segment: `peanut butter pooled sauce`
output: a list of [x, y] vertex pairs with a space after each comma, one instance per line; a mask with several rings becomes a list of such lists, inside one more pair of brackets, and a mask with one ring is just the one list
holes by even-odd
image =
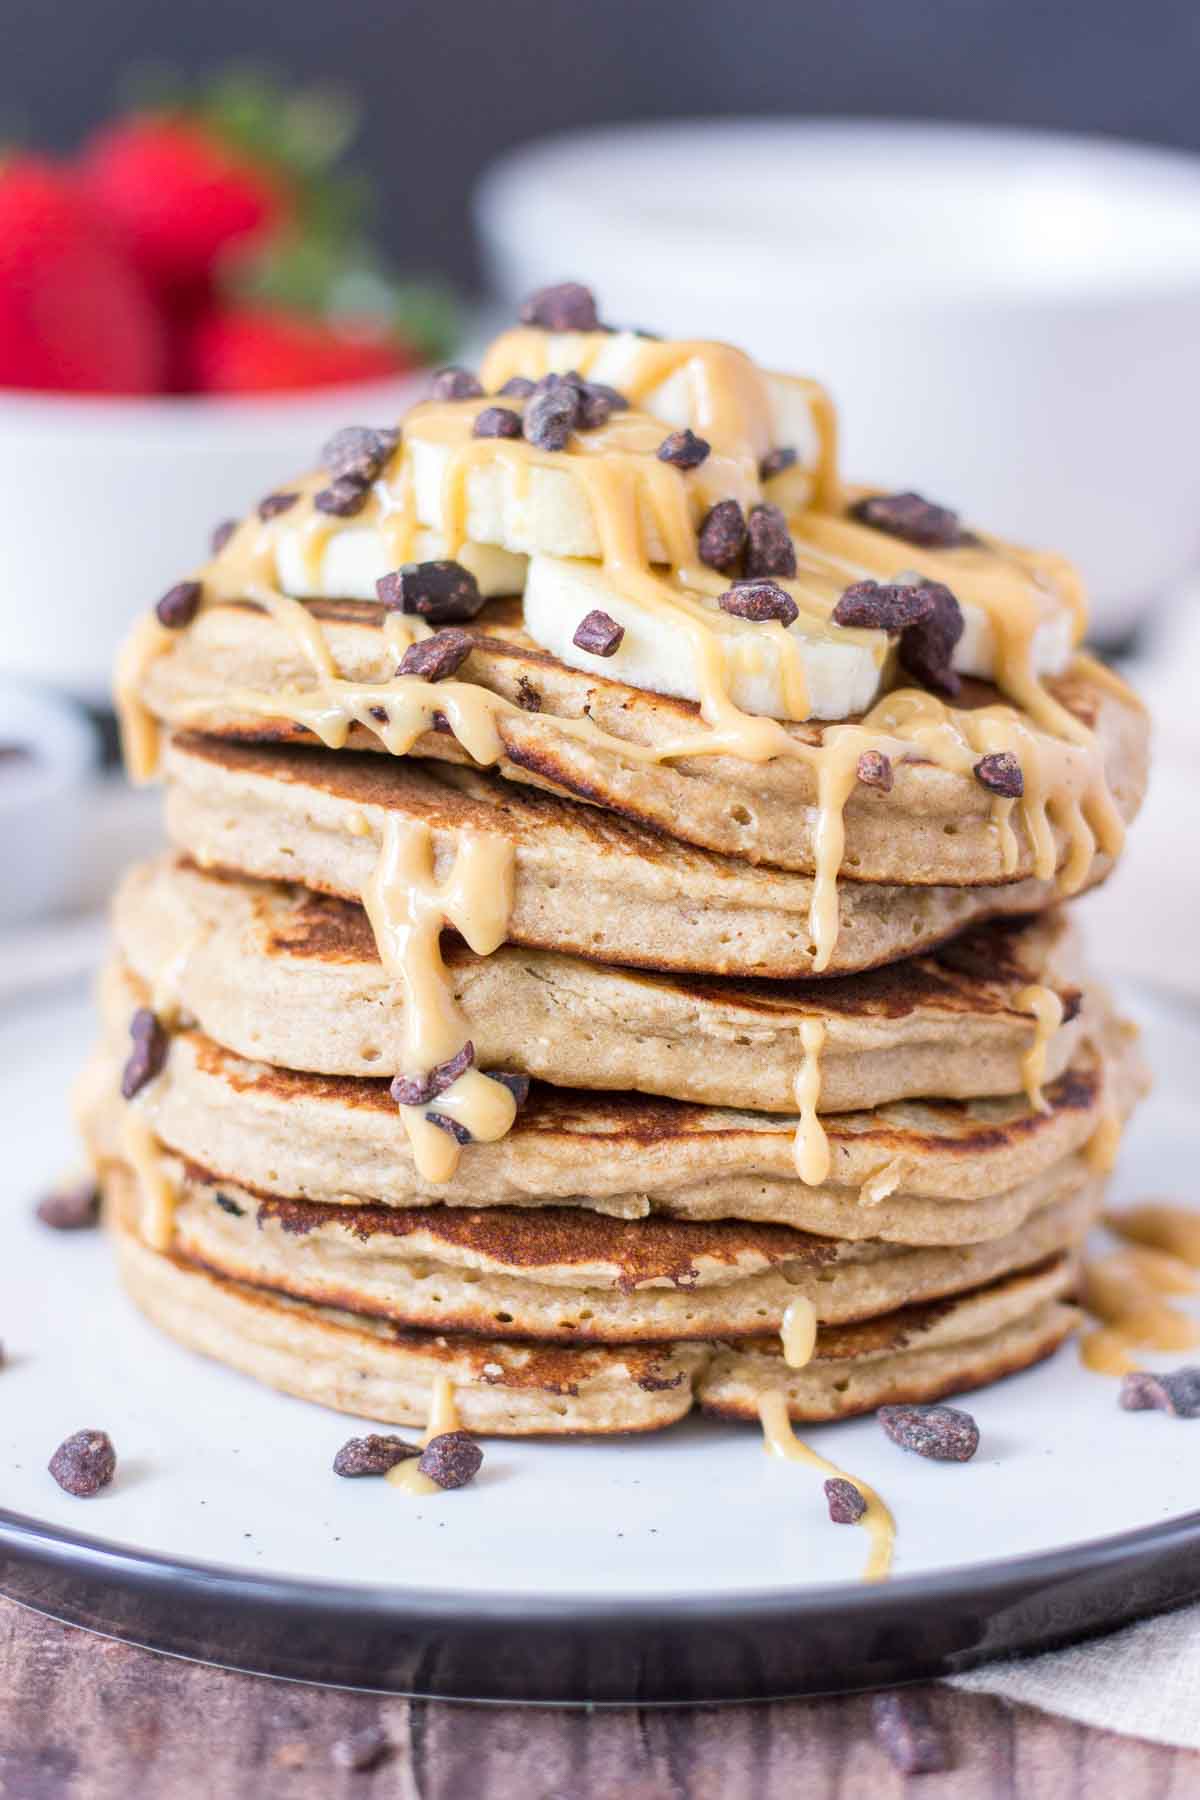
[[[436, 1436], [461, 1430], [462, 1426], [455, 1399], [453, 1384], [448, 1376], [440, 1374], [434, 1378], [426, 1429], [420, 1441], [426, 1447]], [[445, 1490], [419, 1469], [419, 1457], [410, 1456], [387, 1471], [384, 1479], [397, 1490], [411, 1497], [428, 1497], [440, 1495]]]
[[1080, 1349], [1085, 1366], [1099, 1373], [1118, 1376], [1141, 1367], [1132, 1354], [1134, 1350], [1183, 1351], [1200, 1345], [1200, 1323], [1170, 1304], [1170, 1298], [1200, 1294], [1200, 1214], [1194, 1208], [1163, 1202], [1150, 1202], [1109, 1215], [1104, 1222], [1112, 1233], [1126, 1242], [1123, 1247], [1085, 1265], [1081, 1297], [1084, 1307], [1100, 1324], [1082, 1339]]

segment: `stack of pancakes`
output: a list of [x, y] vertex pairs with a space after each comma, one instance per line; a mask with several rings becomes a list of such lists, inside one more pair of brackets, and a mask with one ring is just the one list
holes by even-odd
[[[170, 852], [129, 872], [115, 900], [115, 955], [101, 982], [102, 1041], [80, 1087], [80, 1113], [129, 1293], [172, 1337], [287, 1391], [384, 1422], [424, 1423], [441, 1377], [466, 1428], [506, 1434], [652, 1430], [690, 1410], [754, 1419], [765, 1395], [782, 1393], [793, 1420], [824, 1420], [976, 1386], [1046, 1355], [1073, 1330], [1077, 1259], [1138, 1082], [1130, 1035], [1085, 969], [1076, 928], [1057, 900], [1106, 874], [1145, 785], [1146, 721], [1128, 690], [1075, 649], [1077, 602], [1064, 567], [919, 513], [871, 516], [832, 469], [828, 403], [810, 383], [786, 388], [725, 347], [650, 341], [572, 317], [567, 291], [487, 359], [480, 388], [459, 371], [395, 433], [348, 431], [327, 448], [322, 471], [269, 497], [134, 634], [117, 683], [132, 760], [163, 771]], [[940, 660], [896, 625], [948, 590], [971, 661]], [[703, 555], [705, 525], [725, 498], [762, 527], [716, 566]], [[831, 617], [849, 588], [878, 608], [864, 626]], [[483, 429], [489, 406], [518, 421]]]

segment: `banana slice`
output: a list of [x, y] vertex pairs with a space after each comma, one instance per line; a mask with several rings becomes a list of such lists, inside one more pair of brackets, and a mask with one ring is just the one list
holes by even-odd
[[[686, 633], [668, 612], [649, 611], [616, 589], [596, 563], [537, 555], [530, 559], [524, 602], [524, 628], [538, 644], [572, 668], [601, 674], [639, 688], [697, 702], [702, 696]], [[808, 704], [807, 718], [839, 720], [866, 710], [877, 696], [889, 646], [884, 633], [852, 630], [825, 633], [802, 613], [786, 635], [800, 650]], [[735, 704], [747, 713], [781, 719], [793, 717], [787, 705], [782, 631], [722, 613], [713, 597], [690, 592], [688, 598], [708, 615], [724, 666], [724, 686]], [[625, 629], [616, 653], [603, 658], [577, 648], [572, 636], [586, 613], [601, 609]]]
[[[300, 530], [279, 533], [276, 555], [277, 576], [282, 592], [298, 598], [376, 599], [376, 581], [396, 567], [396, 556], [383, 530], [369, 524], [353, 524], [328, 535], [317, 557], [311, 559]], [[474, 574], [482, 594], [488, 598], [520, 594], [526, 579], [527, 557], [492, 543], [468, 542], [460, 547], [455, 558]], [[445, 538], [424, 528], [414, 534], [410, 561], [439, 560], [447, 555]]]

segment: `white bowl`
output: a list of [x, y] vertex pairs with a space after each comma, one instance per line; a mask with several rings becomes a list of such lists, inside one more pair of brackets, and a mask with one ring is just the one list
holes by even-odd
[[732, 339], [774, 366], [814, 373], [829, 384], [843, 412], [846, 469], [859, 479], [918, 488], [1018, 540], [1067, 551], [1088, 577], [1099, 634], [1115, 637], [1200, 551], [1200, 496], [1193, 439], [1200, 410], [1200, 158], [1111, 141], [967, 126], [861, 122], [719, 120], [635, 127], [557, 137], [508, 154], [482, 180], [475, 208], [495, 287], [510, 302], [542, 282], [570, 276], [594, 285], [605, 317], [671, 333]]
[[59, 907], [74, 884], [74, 864], [82, 839], [83, 811], [97, 751], [96, 733], [82, 712], [68, 703], [8, 681], [0, 681], [0, 746], [27, 750], [29, 756], [0, 761], [0, 844], [3, 848], [4, 874], [0, 881], [0, 928], [41, 917]]
[[52, 684], [98, 704], [107, 698], [113, 654], [129, 621], [206, 556], [210, 530], [225, 517], [241, 515], [266, 494], [317, 463], [320, 447], [333, 430], [346, 423], [391, 424], [428, 386], [427, 371], [403, 378], [269, 398], [139, 400], [0, 393], [0, 668]]

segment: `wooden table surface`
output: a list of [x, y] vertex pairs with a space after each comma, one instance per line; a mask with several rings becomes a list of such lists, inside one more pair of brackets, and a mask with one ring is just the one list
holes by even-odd
[[[939, 1687], [927, 1690], [931, 1711], [949, 1742], [953, 1765], [948, 1772], [905, 1779], [873, 1740], [868, 1697], [725, 1708], [576, 1710], [476, 1706], [395, 1699], [270, 1681], [161, 1657], [57, 1623], [0, 1600], [0, 1795], [5, 1800], [311, 1800], [478, 1800], [836, 1800], [886, 1800], [905, 1794], [966, 1800], [1015, 1795], [1021, 1800], [1168, 1800], [1200, 1796], [1200, 1754], [1176, 1751], [1077, 1726], [1028, 1709]], [[334, 1745], [371, 1726], [382, 1727], [392, 1746], [385, 1760], [369, 1771], [349, 1771], [335, 1762]]]

